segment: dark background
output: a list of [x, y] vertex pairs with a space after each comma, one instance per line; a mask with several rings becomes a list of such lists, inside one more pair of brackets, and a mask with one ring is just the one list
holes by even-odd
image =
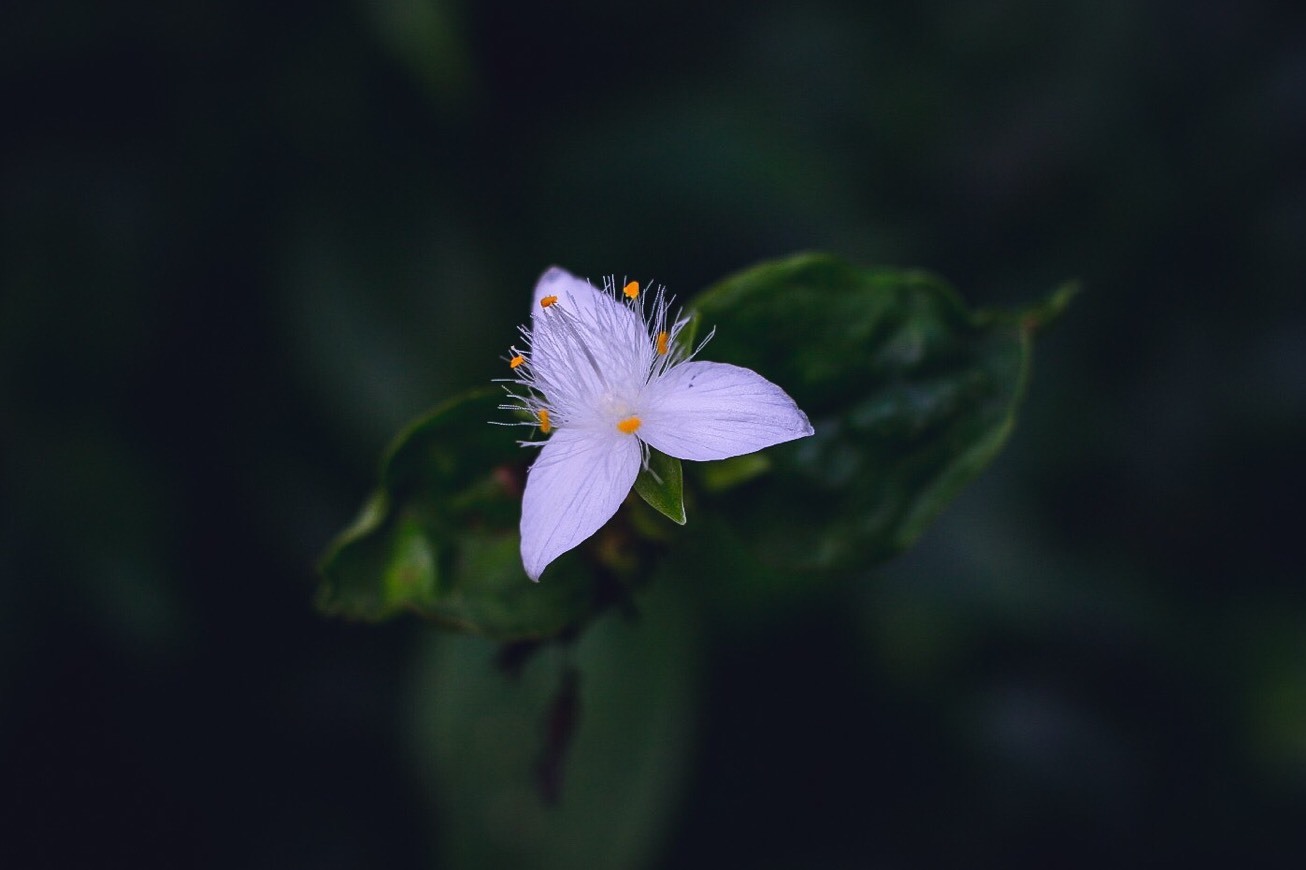
[[0, 791], [0, 867], [429, 867], [443, 835], [404, 731], [414, 651], [431, 630], [408, 619], [373, 628], [320, 619], [311, 609], [314, 560], [368, 492], [379, 452], [399, 425], [444, 397], [493, 377], [543, 267], [656, 278], [683, 297], [753, 260], [818, 248], [861, 262], [929, 266], [977, 305], [1019, 305], [1074, 277], [1086, 287], [1061, 324], [1039, 342], [1032, 387], [1013, 442], [909, 555], [764, 625], [710, 634], [692, 777], [652, 865], [865, 866], [1088, 866], [1210, 861], [1293, 866], [1306, 854], [1306, 594], [1298, 554], [1306, 401], [1306, 31], [1300, 14], [1255, 3], [989, 0], [970, 3], [738, 2], [619, 5], [587, 0], [547, 4], [434, 0], [265, 4], [192, 0], [169, 4], [7, 3], [0, 19]]

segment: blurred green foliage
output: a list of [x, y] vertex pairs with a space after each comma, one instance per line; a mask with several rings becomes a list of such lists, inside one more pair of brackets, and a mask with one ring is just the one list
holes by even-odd
[[[486, 423], [500, 411], [501, 393], [476, 391], [446, 403], [405, 429], [382, 458], [380, 487], [322, 560], [318, 604], [325, 613], [372, 620], [412, 611], [443, 628], [513, 643], [500, 656], [524, 655], [511, 682], [489, 666], [488, 649], [470, 644], [435, 643], [419, 691], [425, 702], [419, 745], [428, 745], [433, 788], [450, 826], [440, 851], [454, 866], [623, 867], [643, 863], [672, 808], [691, 753], [685, 737], [695, 704], [685, 685], [700, 666], [689, 650], [698, 609], [685, 593], [716, 598], [718, 608], [743, 610], [827, 593], [829, 576], [856, 576], [914, 541], [957, 492], [986, 466], [1008, 436], [1028, 377], [1033, 332], [1060, 314], [1074, 290], [1062, 289], [1043, 304], [1012, 312], [969, 312], [950, 288], [925, 273], [858, 268], [829, 255], [803, 255], [755, 266], [720, 282], [698, 297], [690, 315], [697, 323], [723, 326], [709, 356], [774, 376], [816, 422], [816, 436], [740, 459], [766, 468], [728, 485], [719, 473], [694, 498], [696, 522], [668, 543], [689, 551], [660, 573], [656, 544], [668, 538], [643, 504], [684, 521], [681, 462], [657, 458], [665, 482], [638, 486], [618, 515], [538, 584], [530, 583], [521, 566], [516, 528], [528, 463], [511, 430]], [[612, 604], [639, 614], [639, 626], [589, 625]], [[636, 596], [651, 572], [678, 588]], [[564, 642], [542, 664], [536, 643], [558, 637]]]
[[[19, 3], [0, 11], [0, 775], [7, 806], [0, 866], [432, 866], [467, 855], [459, 831], [496, 831], [504, 854], [531, 843], [544, 864], [575, 813], [613, 793], [629, 736], [666, 779], [631, 770], [629, 820], [611, 861], [652, 866], [1291, 864], [1303, 858], [1306, 609], [1294, 541], [1306, 410], [1306, 324], [1299, 301], [1306, 237], [1306, 30], [1292, 7], [1225, 2], [752, 3], [619, 5], [393, 0], [383, 3]], [[554, 261], [591, 276], [623, 271], [686, 293], [760, 260], [793, 250], [829, 250], [852, 262], [922, 264], [958, 283], [974, 309], [1012, 309], [1073, 274], [1087, 290], [1045, 340], [1011, 444], [906, 553], [878, 570], [761, 608], [678, 587], [676, 566], [573, 643], [528, 657], [516, 685], [491, 663], [487, 641], [436, 634], [416, 619], [360, 627], [313, 612], [314, 560], [376, 481], [375, 457], [392, 433], [436, 402], [492, 379], [539, 270]], [[493, 783], [528, 782], [566, 674], [611, 661], [622, 670], [578, 678], [576, 725], [555, 810], [522, 805], [495, 785], [460, 807], [464, 771], [504, 734], [530, 734], [499, 760]], [[765, 489], [771, 470], [756, 462], [710, 465], [685, 484], [702, 501]], [[700, 604], [681, 649], [654, 594]], [[486, 745], [440, 716], [476, 698]], [[648, 627], [665, 643], [616, 650]], [[716, 513], [689, 501], [687, 533]], [[450, 558], [411, 547], [410, 563]], [[575, 835], [577, 850], [613, 842]]]

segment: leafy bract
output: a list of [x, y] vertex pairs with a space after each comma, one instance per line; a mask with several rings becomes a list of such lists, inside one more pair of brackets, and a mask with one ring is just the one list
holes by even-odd
[[[970, 311], [944, 282], [921, 271], [857, 267], [830, 256], [813, 254], [762, 264], [725, 279], [699, 296], [689, 311], [695, 325], [718, 328], [702, 357], [751, 368], [787, 391], [815, 424], [814, 436], [720, 463], [682, 463], [654, 451], [634, 490], [657, 514], [630, 500], [597, 535], [558, 560], [541, 583], [530, 583], [520, 563], [518, 525], [526, 469], [536, 453], [518, 445], [515, 429], [488, 425], [505, 416], [499, 391], [477, 391], [444, 404], [406, 429], [383, 456], [379, 485], [352, 526], [338, 537], [322, 561], [318, 604], [324, 612], [371, 621], [411, 611], [450, 629], [506, 640], [541, 639], [581, 628], [606, 605], [622, 601], [651, 571], [661, 547], [685, 544], [694, 558], [677, 560], [678, 571], [704, 575], [721, 594], [758, 596], [779, 588], [802, 588], [811, 576], [862, 571], [910, 545], [960, 489], [989, 463], [1009, 436], [1028, 375], [1032, 335], [1061, 312], [1074, 290], [1065, 287], [1040, 304], [1016, 311]], [[665, 519], [685, 523], [685, 501], [694, 502], [694, 516], [680, 535]]]
[[335, 540], [322, 561], [318, 605], [326, 613], [377, 621], [407, 610], [448, 628], [508, 640], [549, 637], [585, 620], [594, 608], [601, 586], [599, 573], [575, 559], [561, 559], [546, 584], [531, 584], [522, 567], [517, 528], [526, 467], [536, 454], [518, 446], [515, 430], [486, 423], [500, 416], [501, 393], [486, 389], [441, 405], [403, 431], [382, 459], [380, 488], [371, 496], [357, 521]]
[[691, 481], [698, 482], [707, 502], [699, 508], [735, 545], [722, 551], [716, 540], [711, 551], [743, 563], [734, 573], [751, 579], [778, 574], [781, 582], [798, 572], [865, 568], [909, 546], [956, 493], [989, 463], [1009, 435], [1028, 374], [1032, 333], [1061, 312], [1074, 290], [1064, 287], [1043, 304], [1013, 312], [971, 312], [945, 282], [923, 271], [860, 268], [830, 256], [813, 254], [763, 264], [722, 280], [695, 300], [694, 313], [702, 322], [720, 327], [709, 347], [712, 359], [752, 368], [786, 389], [815, 424], [815, 436], [764, 452], [770, 469], [740, 466], [739, 484], [731, 487], [729, 469], [691, 464]]
[[687, 522], [683, 499], [683, 474], [680, 460], [650, 448], [647, 467], [642, 469], [635, 483], [634, 489], [644, 501], [660, 513], [681, 526]]

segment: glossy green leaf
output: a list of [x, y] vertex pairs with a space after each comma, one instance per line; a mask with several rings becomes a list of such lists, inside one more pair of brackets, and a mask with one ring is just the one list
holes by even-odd
[[715, 573], [784, 582], [796, 573], [867, 567], [909, 546], [955, 494], [990, 462], [1010, 433], [1028, 373], [1032, 332], [1061, 312], [1073, 291], [1065, 288], [1040, 305], [1016, 312], [971, 312], [942, 280], [921, 271], [859, 268], [826, 255], [805, 255], [761, 265], [723, 280], [697, 299], [693, 308], [705, 326], [718, 328], [703, 357], [751, 368], [785, 388], [810, 417], [817, 434], [761, 453], [770, 470], [753, 463], [736, 477], [719, 466], [691, 464], [692, 478], [706, 495], [702, 510], [725, 535], [702, 547]]
[[684, 525], [686, 521], [683, 493], [683, 475], [681, 461], [650, 448], [648, 466], [642, 469], [635, 483], [634, 489], [646, 503], [677, 524]]
[[335, 541], [322, 561], [318, 605], [326, 613], [367, 620], [380, 620], [401, 612], [412, 612], [453, 629], [513, 640], [551, 636], [584, 621], [604, 598], [613, 598], [611, 572], [597, 571], [572, 555], [558, 560], [546, 583], [531, 583], [522, 569], [517, 531], [526, 466], [535, 454], [518, 446], [514, 429], [489, 425], [488, 421], [503, 417], [500, 392], [485, 390], [446, 403], [405, 430], [383, 457], [380, 489], [370, 498], [356, 522]]

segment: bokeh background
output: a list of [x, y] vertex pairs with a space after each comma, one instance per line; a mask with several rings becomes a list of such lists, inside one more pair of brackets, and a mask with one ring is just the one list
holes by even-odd
[[1306, 403], [1306, 26], [1299, 11], [1231, 0], [898, 2], [543, 3], [423, 1], [17, 3], [0, 10], [0, 788], [0, 867], [427, 867], [441, 864], [450, 817], [434, 799], [421, 713], [431, 629], [410, 619], [369, 627], [320, 619], [312, 609], [313, 562], [369, 490], [380, 450], [401, 424], [445, 397], [497, 375], [536, 276], [546, 265], [659, 280], [684, 297], [751, 261], [808, 249], [940, 272], [974, 305], [1019, 305], [1074, 277], [1086, 290], [1038, 347], [1029, 399], [1009, 447], [910, 553], [860, 579], [748, 618], [707, 620], [699, 636], [683, 780], [625, 866], [1090, 866], [1198, 861], [1291, 866], [1306, 858], [1306, 592], [1299, 551]]

